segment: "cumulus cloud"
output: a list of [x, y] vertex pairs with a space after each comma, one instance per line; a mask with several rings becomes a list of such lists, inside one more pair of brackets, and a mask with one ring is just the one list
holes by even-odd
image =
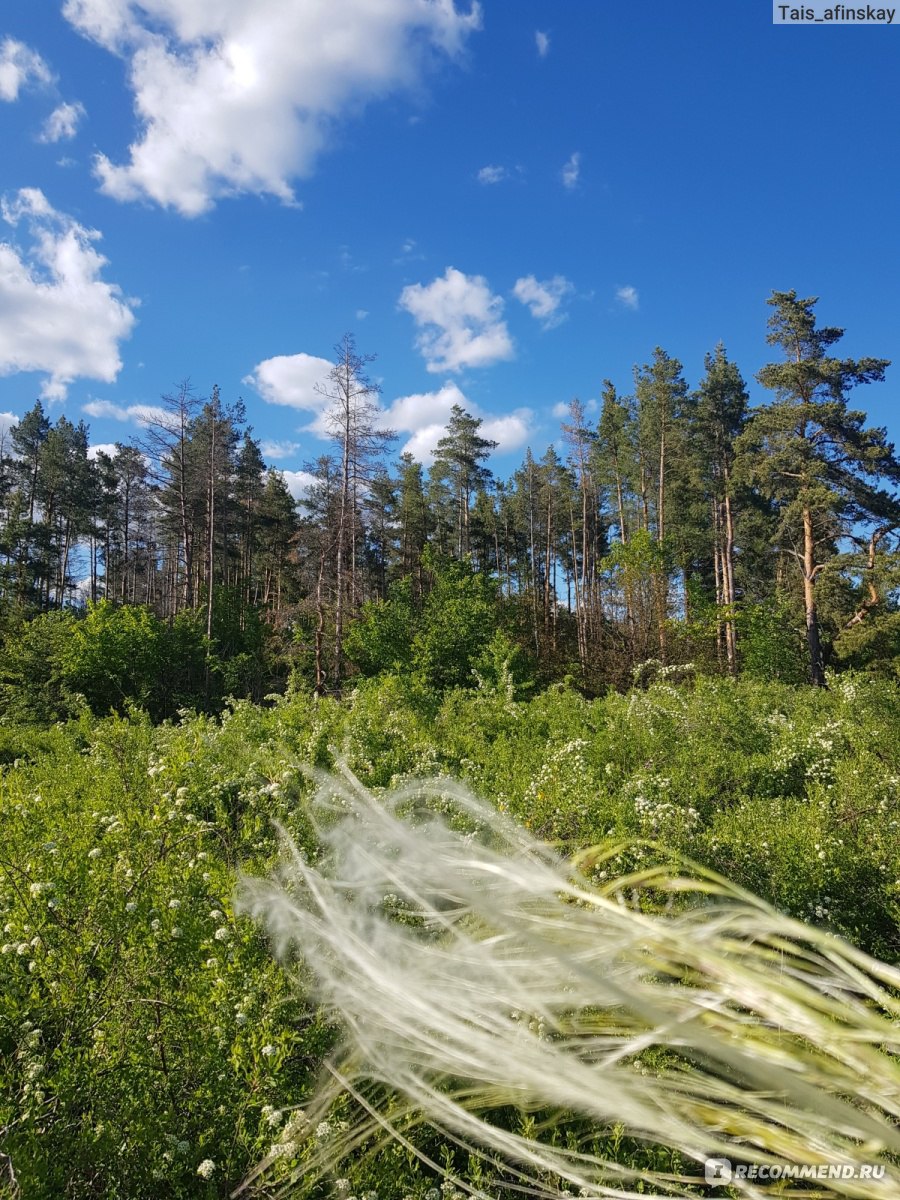
[[497, 184], [503, 181], [508, 177], [508, 173], [505, 167], [498, 165], [487, 165], [478, 170], [477, 177], [478, 182], [484, 185], [492, 185]]
[[129, 149], [129, 161], [117, 165], [101, 153], [94, 164], [104, 192], [122, 201], [148, 198], [191, 217], [207, 210], [222, 196], [244, 193], [270, 194], [287, 203], [294, 203], [293, 180], [310, 175], [337, 119], [360, 110], [365, 102], [415, 84], [434, 55], [456, 56], [481, 21], [478, 4], [459, 11], [454, 0], [255, 0], [254, 4], [231, 0], [66, 0], [63, 13], [75, 28], [126, 60], [141, 130]]
[[45, 84], [52, 82], [53, 75], [46, 63], [40, 55], [22, 42], [7, 36], [0, 45], [0, 100], [10, 102], [17, 100], [20, 90], [30, 83]]
[[513, 290], [513, 295], [528, 308], [534, 318], [540, 321], [545, 330], [563, 323], [567, 315], [559, 310], [564, 299], [574, 290], [572, 284], [564, 276], [558, 275], [540, 283], [533, 274], [516, 280]]
[[509, 414], [499, 415], [486, 413], [468, 399], [456, 383], [449, 381], [436, 391], [407, 395], [395, 399], [385, 411], [383, 424], [408, 437], [401, 451], [411, 453], [417, 460], [426, 463], [432, 462], [437, 442], [446, 434], [446, 426], [454, 405], [458, 405], [482, 420], [481, 435], [498, 443], [498, 452], [513, 451], [525, 444], [531, 434], [533, 415], [530, 409], [520, 408]]
[[26, 245], [0, 242], [0, 376], [23, 371], [36, 371], [47, 375], [40, 394], [48, 400], [63, 400], [71, 383], [78, 377], [113, 382], [121, 369], [119, 343], [130, 335], [135, 322], [134, 301], [123, 298], [120, 288], [101, 279], [107, 260], [94, 248], [101, 235], [53, 208], [39, 189], [22, 189], [13, 197], [2, 200], [0, 215], [9, 226], [25, 233]]
[[543, 58], [547, 56], [550, 46], [550, 39], [548, 33], [541, 31], [535, 31], [535, 41], [537, 50], [539, 57]]
[[290, 493], [296, 501], [300, 499], [316, 484], [316, 476], [304, 470], [296, 471], [285, 470], [280, 472]]
[[579, 180], [581, 164], [581, 153], [576, 150], [570, 157], [564, 165], [561, 172], [561, 177], [564, 187], [570, 190], [574, 189], [577, 185]]
[[399, 301], [400, 307], [411, 314], [420, 330], [416, 344], [426, 361], [428, 372], [456, 371], [466, 367], [485, 366], [514, 357], [514, 346], [502, 317], [503, 300], [492, 293], [484, 277], [467, 275], [449, 266], [444, 274], [427, 285], [415, 284], [404, 288]]
[[[309, 415], [311, 419], [302, 429], [324, 439], [330, 435], [325, 414], [331, 403], [325, 393], [329, 388], [329, 376], [334, 364], [328, 360], [301, 352], [296, 354], [275, 356], [259, 362], [241, 382], [253, 387], [266, 403], [294, 409]], [[275, 459], [288, 457], [299, 449], [298, 443], [267, 441], [260, 446], [264, 457]], [[284, 471], [285, 477], [304, 474]]]
[[326, 387], [333, 364], [326, 359], [302, 353], [291, 355], [282, 355], [271, 357], [257, 364], [243, 380], [248, 386], [252, 386], [267, 403], [293, 408], [311, 414], [313, 419], [306, 428], [320, 436], [326, 436], [327, 432], [324, 413], [328, 406], [328, 400], [319, 389]]
[[[393, 430], [405, 439], [400, 449], [427, 463], [431, 461], [438, 440], [444, 436], [453, 405], [458, 405], [483, 420], [482, 435], [497, 442], [500, 452], [515, 450], [525, 444], [532, 432], [533, 414], [529, 408], [520, 408], [509, 414], [489, 414], [470, 401], [455, 382], [447, 381], [438, 390], [396, 397], [388, 406], [381, 406], [377, 421], [381, 428]], [[323, 439], [329, 435], [323, 415], [329, 402], [314, 388], [325, 381], [332, 364], [304, 353], [268, 359], [259, 364], [244, 382], [253, 386], [270, 403], [291, 407], [312, 414], [314, 420], [305, 428]], [[297, 498], [309, 486], [314, 477], [305, 471], [282, 471], [292, 493]], [[276, 458], [272, 448], [285, 449], [295, 443], [262, 443], [264, 456]]]
[[637, 289], [631, 285], [625, 285], [617, 289], [616, 294], [616, 298], [622, 306], [633, 311], [639, 310], [639, 294]]
[[0, 412], [0, 446], [3, 446], [12, 427], [19, 423], [19, 417], [11, 412]]
[[278, 441], [266, 440], [261, 443], [260, 450], [265, 459], [279, 460], [292, 457], [299, 450], [299, 444], [292, 441]]
[[136, 404], [128, 406], [120, 406], [104, 400], [95, 400], [82, 405], [82, 411], [87, 415], [97, 419], [109, 419], [124, 422], [131, 422], [142, 427], [158, 423], [165, 424], [171, 420], [171, 415], [161, 407], [144, 404]]
[[520, 408], [511, 413], [502, 415], [483, 415], [480, 435], [497, 443], [497, 450], [503, 454], [520, 448], [525, 444], [532, 432], [532, 411], [527, 408]]
[[80, 121], [85, 115], [84, 106], [79, 102], [70, 103], [64, 102], [57, 107], [46, 120], [39, 136], [39, 140], [45, 143], [56, 143], [74, 138]]
[[111, 458], [115, 458], [118, 453], [118, 446], [114, 443], [97, 443], [89, 446], [87, 452], [87, 457], [94, 461], [102, 452]]

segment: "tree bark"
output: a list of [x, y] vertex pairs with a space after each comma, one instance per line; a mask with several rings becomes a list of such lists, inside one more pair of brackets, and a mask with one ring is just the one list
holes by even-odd
[[826, 687], [824, 663], [820, 637], [815, 592], [815, 580], [818, 573], [818, 568], [815, 562], [815, 545], [812, 513], [810, 509], [804, 507], [802, 515], [804, 539], [803, 572], [804, 597], [807, 637], [810, 660], [810, 681], [815, 687]]

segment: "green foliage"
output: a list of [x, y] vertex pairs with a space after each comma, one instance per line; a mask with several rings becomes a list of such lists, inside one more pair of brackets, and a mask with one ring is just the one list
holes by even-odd
[[6, 724], [20, 722], [44, 725], [76, 715], [85, 702], [78, 697], [67, 670], [67, 665], [76, 618], [68, 611], [48, 613], [13, 628], [7, 635], [0, 653], [0, 719]]
[[421, 677], [426, 687], [439, 691], [472, 683], [472, 668], [493, 637], [499, 618], [496, 583], [489, 576], [475, 571], [468, 561], [449, 560], [433, 570], [431, 587], [424, 601], [422, 617], [413, 639], [413, 668]]
[[522, 653], [499, 628], [502, 618], [496, 584], [489, 576], [475, 570], [469, 561], [449, 559], [438, 562], [425, 555], [429, 586], [417, 602], [411, 576], [391, 584], [387, 599], [367, 602], [359, 619], [350, 626], [344, 643], [347, 654], [364, 675], [372, 676], [390, 672], [410, 672], [423, 690], [440, 693], [450, 688], [472, 686], [478, 676], [498, 682], [506, 664], [516, 685], [524, 682], [529, 671]]
[[805, 649], [798, 630], [798, 622], [785, 604], [775, 603], [746, 603], [738, 606], [735, 617], [739, 641], [742, 673], [749, 679], [762, 680], [776, 680], [800, 685], [805, 679], [807, 673]]
[[872, 616], [843, 630], [835, 641], [834, 650], [837, 660], [843, 666], [891, 678], [900, 676], [900, 612], [888, 612]]
[[[0, 906], [4, 928], [0, 959], [0, 1121], [22, 1194], [31, 1197], [140, 1197], [214, 1195], [236, 1182], [273, 1139], [270, 1111], [302, 1095], [331, 1034], [301, 1003], [249, 922], [236, 921], [230, 908], [235, 869], [267, 863], [276, 849], [271, 818], [277, 815], [309, 848], [310, 830], [296, 804], [304, 786], [294, 775], [281, 779], [285, 763], [265, 747], [265, 716], [245, 706], [218, 726], [200, 718], [178, 729], [153, 730], [148, 723], [111, 719], [96, 725], [86, 748], [65, 732], [33, 764], [8, 768], [3, 779], [3, 850], [0, 854]], [[203, 1192], [196, 1170], [206, 1158], [217, 1163], [213, 1185]]]
[[159, 686], [166, 666], [165, 626], [146, 608], [135, 606], [116, 607], [106, 600], [89, 606], [83, 619], [72, 622], [69, 644], [62, 657], [63, 673], [74, 690], [82, 694], [93, 711], [100, 713], [111, 710], [121, 711], [128, 700], [156, 708], [154, 692]]
[[392, 584], [386, 599], [370, 601], [364, 605], [361, 615], [348, 629], [344, 643], [344, 648], [349, 658], [365, 676], [372, 676], [391, 671], [411, 669], [412, 661], [412, 642], [416, 621], [416, 616], [412, 595], [412, 579], [406, 578]]
[[[0, 1123], [23, 1193], [30, 1200], [223, 1196], [276, 1144], [278, 1174], [302, 1163], [298, 1121], [289, 1110], [306, 1102], [334, 1032], [277, 964], [249, 921], [234, 918], [231, 902], [237, 872], [265, 873], [278, 855], [276, 820], [310, 853], [316, 852], [303, 765], [329, 766], [335, 748], [369, 787], [390, 787], [416, 775], [454, 774], [566, 853], [599, 843], [620, 844], [597, 877], [684, 854], [732, 877], [790, 914], [833, 928], [886, 959], [900, 960], [900, 684], [846, 673], [822, 691], [775, 681], [703, 679], [675, 685], [664, 667], [646, 689], [590, 700], [562, 685], [522, 700], [503, 633], [492, 632], [466, 659], [483, 685], [428, 692], [414, 676], [389, 672], [361, 681], [342, 703], [299, 689], [267, 708], [236, 702], [218, 719], [201, 715], [154, 727], [146, 716], [80, 718], [43, 731], [8, 724], [0, 733]], [[347, 1190], [422, 1197], [434, 1180], [402, 1153], [355, 1162]], [[492, 598], [471, 573], [452, 577], [445, 590], [476, 612]], [[140, 619], [121, 627], [100, 611], [89, 625], [123, 652]], [[71, 643], [71, 616], [32, 626]], [[425, 1130], [415, 1138], [439, 1162], [444, 1140]], [[617, 1151], [632, 1162], [651, 1150], [626, 1144]], [[207, 1184], [196, 1172], [208, 1160], [215, 1164]], [[584, 1130], [602, 1143], [611, 1131]]]
[[111, 604], [108, 600], [89, 605], [82, 616], [68, 610], [45, 613], [12, 629], [0, 650], [0, 714], [7, 723], [25, 721], [44, 725], [76, 715], [86, 706], [97, 715], [126, 712], [134, 705], [144, 708], [155, 721], [175, 716], [183, 707], [217, 712], [228, 695], [259, 697], [278, 669], [277, 648], [268, 625], [252, 610], [239, 614], [226, 596], [218, 607], [212, 643], [205, 636], [205, 615], [198, 610], [184, 610], [165, 623], [144, 606]]

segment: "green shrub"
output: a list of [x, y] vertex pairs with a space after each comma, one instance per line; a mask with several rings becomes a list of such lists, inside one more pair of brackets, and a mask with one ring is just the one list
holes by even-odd
[[[565, 852], [623, 838], [630, 846], [602, 867], [608, 874], [685, 854], [734, 879], [789, 913], [835, 929], [884, 958], [900, 959], [900, 685], [889, 680], [843, 674], [826, 690], [750, 680], [702, 679], [677, 686], [663, 679], [640, 691], [592, 700], [558, 684], [527, 700], [503, 667], [507, 650], [493, 633], [484, 648], [497, 667], [476, 686], [436, 692], [415, 676], [391, 674], [361, 681], [342, 703], [299, 688], [265, 708], [240, 700], [218, 716], [199, 715], [157, 726], [137, 711], [96, 720], [83, 710], [76, 720], [44, 729], [9, 721], [0, 731], [0, 1122], [22, 1189], [28, 1199], [225, 1196], [283, 1134], [289, 1106], [305, 1102], [333, 1033], [302, 1001], [250, 923], [231, 914], [237, 872], [266, 873], [278, 853], [277, 821], [311, 854], [317, 854], [316, 836], [307, 814], [308, 765], [328, 768], [341, 753], [366, 785], [383, 789], [415, 775], [453, 774]], [[423, 1195], [434, 1180], [407, 1161], [359, 1161], [350, 1184], [382, 1196]], [[70, 637], [70, 616], [37, 627], [59, 647]], [[44, 695], [43, 720], [55, 702], [48, 675], [26, 704]], [[208, 1159], [216, 1165], [207, 1183], [196, 1171]], [[445, 1143], [435, 1135], [425, 1144], [438, 1157]], [[105, 615], [97, 616], [103, 637], [113, 636]]]

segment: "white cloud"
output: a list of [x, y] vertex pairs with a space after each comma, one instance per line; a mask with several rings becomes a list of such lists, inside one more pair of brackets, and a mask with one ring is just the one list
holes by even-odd
[[546, 57], [549, 51], [550, 45], [550, 40], [549, 35], [545, 32], [535, 31], [535, 41], [538, 54], [541, 58]]
[[23, 371], [43, 372], [47, 377], [40, 394], [49, 401], [63, 399], [75, 378], [90, 378], [112, 383], [120, 371], [119, 343], [130, 335], [136, 319], [132, 310], [136, 302], [124, 298], [119, 287], [100, 278], [107, 261], [93, 246], [101, 235], [80, 225], [72, 218], [55, 210], [39, 189], [21, 189], [13, 199], [5, 198], [0, 205], [0, 215], [12, 228], [24, 227], [30, 242], [28, 248], [0, 241], [0, 376]]
[[625, 285], [617, 289], [616, 294], [616, 298], [624, 307], [634, 311], [638, 310], [639, 306], [639, 294], [637, 289], [631, 285]]
[[87, 402], [82, 407], [82, 411], [93, 418], [105, 418], [114, 420], [125, 421], [129, 420], [128, 409], [103, 400]]
[[394, 400], [384, 413], [383, 425], [408, 436], [401, 451], [411, 453], [417, 460], [427, 463], [432, 462], [437, 442], [446, 434], [446, 426], [454, 405], [458, 405], [482, 419], [481, 435], [498, 443], [499, 452], [511, 451], [525, 444], [531, 432], [533, 414], [528, 408], [521, 408], [510, 414], [502, 415], [487, 414], [470, 402], [455, 382], [448, 381], [437, 391], [403, 396]]
[[304, 353], [291, 355], [280, 355], [261, 361], [242, 382], [253, 387], [267, 403], [288, 407], [311, 413], [315, 419], [306, 428], [320, 436], [328, 436], [324, 414], [329, 402], [317, 389], [325, 387], [333, 364], [327, 360]]
[[409, 452], [420, 462], [431, 462], [437, 441], [444, 435], [452, 407], [457, 404], [471, 411], [471, 407], [463, 393], [455, 383], [447, 382], [438, 391], [402, 396], [394, 400], [385, 411], [383, 426], [408, 437], [400, 452]]
[[498, 165], [486, 165], [479, 170], [477, 174], [478, 182], [484, 185], [493, 185], [501, 182], [508, 178], [508, 173], [505, 167]]
[[494, 416], [487, 415], [483, 417], [483, 422], [480, 432], [481, 436], [497, 442], [497, 452], [504, 453], [518, 449], [525, 444], [531, 433], [532, 412], [526, 408], [520, 408], [509, 414]]
[[132, 422], [142, 427], [157, 423], [164, 425], [171, 421], [171, 415], [161, 407], [144, 404], [136, 404], [125, 407], [116, 405], [108, 401], [96, 400], [82, 405], [82, 412], [96, 419], [109, 419], [124, 422]]
[[103, 191], [120, 200], [148, 198], [191, 217], [209, 209], [219, 197], [241, 193], [270, 194], [287, 203], [294, 203], [292, 181], [311, 173], [337, 119], [359, 111], [366, 102], [416, 84], [436, 51], [454, 57], [480, 23], [480, 8], [458, 11], [454, 0], [256, 0], [251, 4], [243, 0], [65, 0], [64, 15], [81, 32], [127, 60], [141, 130], [124, 165], [99, 154], [95, 166]]
[[577, 185], [579, 179], [581, 163], [581, 152], [575, 151], [569, 158], [562, 169], [561, 176], [564, 187], [570, 190], [574, 189]]
[[291, 441], [274, 441], [268, 440], [261, 443], [260, 450], [264, 458], [276, 460], [292, 457], [299, 450], [299, 444]]
[[57, 107], [46, 120], [38, 139], [45, 143], [55, 143], [74, 138], [77, 131], [78, 125], [85, 114], [84, 106], [79, 102], [70, 103], [64, 102]]
[[89, 446], [87, 452], [87, 457], [92, 460], [96, 459], [100, 453], [104, 453], [111, 458], [115, 458], [118, 452], [118, 446], [114, 443], [97, 443]]
[[7, 412], [0, 412], [0, 443], [4, 442], [11, 428], [19, 423], [19, 417], [13, 413]]
[[564, 276], [558, 275], [540, 283], [533, 274], [516, 280], [512, 294], [522, 303], [528, 307], [533, 317], [541, 322], [544, 329], [552, 328], [562, 323], [566, 318], [566, 314], [559, 312], [562, 301], [574, 290], [572, 285]]
[[280, 472], [284, 479], [288, 490], [295, 500], [300, 499], [316, 482], [316, 476], [310, 472], [302, 471], [290, 471], [286, 470]]
[[552, 413], [553, 417], [559, 420], [565, 419], [569, 416], [570, 410], [570, 405], [565, 402], [557, 402], [552, 409]]
[[[448, 381], [435, 391], [399, 396], [381, 410], [378, 423], [382, 429], [391, 429], [406, 439], [400, 451], [408, 451], [421, 461], [430, 462], [437, 442], [444, 435], [453, 405], [459, 405], [485, 421], [481, 431], [485, 437], [498, 442], [501, 451], [516, 449], [527, 441], [530, 434], [533, 413], [525, 407], [505, 416], [486, 413], [470, 402], [455, 381]], [[332, 366], [326, 360], [302, 353], [269, 359], [259, 364], [244, 382], [254, 387], [266, 401], [312, 413], [314, 419], [305, 429], [323, 439], [329, 436], [323, 416], [329, 402], [315, 390], [316, 383], [324, 383]], [[290, 489], [295, 496], [308, 486], [313, 477], [305, 472], [283, 471]], [[271, 443], [261, 445], [264, 456], [276, 458], [275, 449], [286, 452], [294, 443]]]
[[0, 100], [10, 102], [17, 100], [20, 90], [29, 83], [47, 84], [53, 81], [52, 73], [42, 57], [23, 43], [11, 37], [6, 37], [0, 45]]
[[399, 301], [400, 307], [411, 314], [421, 331], [416, 339], [429, 372], [456, 371], [466, 367], [485, 366], [514, 357], [514, 347], [505, 323], [502, 319], [503, 300], [492, 293], [484, 276], [469, 276], [449, 266], [444, 274], [427, 285], [417, 284], [404, 288]]
[[361, 321], [366, 319], [369, 314], [368, 310], [362, 309], [357, 309], [355, 315], [356, 319]]

